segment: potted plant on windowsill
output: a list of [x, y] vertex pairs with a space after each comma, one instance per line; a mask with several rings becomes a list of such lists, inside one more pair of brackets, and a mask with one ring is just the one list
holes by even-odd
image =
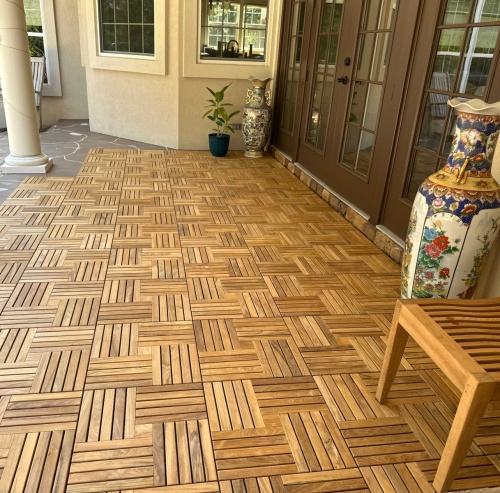
[[228, 131], [235, 133], [229, 123], [232, 118], [241, 111], [236, 111], [228, 114], [226, 107], [233, 105], [230, 103], [223, 103], [225, 92], [231, 84], [229, 84], [221, 90], [217, 92], [207, 87], [213, 98], [206, 100], [210, 103], [205, 107], [211, 108], [204, 114], [202, 118], [206, 117], [215, 123], [216, 127], [213, 129], [216, 133], [209, 134], [209, 149], [212, 155], [216, 157], [222, 157], [226, 155], [228, 151], [230, 138]]

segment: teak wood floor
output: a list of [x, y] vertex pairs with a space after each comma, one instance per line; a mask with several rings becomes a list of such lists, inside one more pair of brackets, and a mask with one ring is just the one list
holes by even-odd
[[[399, 267], [271, 157], [251, 161], [234, 152], [219, 161], [205, 152], [92, 150], [76, 178], [28, 177], [0, 208], [0, 468], [0, 492], [239, 493], [428, 492], [458, 400], [457, 392], [414, 344], [407, 351], [387, 405], [379, 405], [374, 396], [399, 283]], [[500, 411], [492, 407], [452, 489], [500, 486]]]

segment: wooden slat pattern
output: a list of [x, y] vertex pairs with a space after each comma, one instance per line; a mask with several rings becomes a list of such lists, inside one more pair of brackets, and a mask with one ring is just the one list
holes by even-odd
[[[76, 178], [28, 177], [0, 208], [0, 492], [8, 492], [263, 493], [361, 492], [428, 493], [460, 397], [451, 384], [416, 345], [409, 343], [387, 403], [382, 407], [374, 397], [399, 285], [399, 267], [272, 158], [248, 159], [234, 152], [219, 160], [202, 151], [153, 151], [92, 149]], [[500, 408], [494, 403], [487, 413], [453, 489], [500, 486]], [[483, 320], [485, 336], [492, 336], [487, 318]], [[462, 338], [468, 328], [460, 328], [454, 335]]]

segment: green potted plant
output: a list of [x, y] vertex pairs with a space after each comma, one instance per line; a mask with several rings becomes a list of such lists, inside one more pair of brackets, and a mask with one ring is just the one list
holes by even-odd
[[228, 131], [234, 133], [233, 129], [229, 123], [232, 118], [241, 111], [236, 111], [228, 114], [226, 107], [233, 105], [230, 103], [223, 103], [225, 92], [231, 84], [229, 84], [221, 90], [217, 92], [207, 87], [207, 89], [213, 97], [213, 99], [208, 99], [209, 104], [206, 107], [210, 109], [204, 114], [202, 118], [206, 117], [215, 123], [214, 133], [209, 134], [209, 149], [212, 155], [216, 157], [222, 157], [226, 155], [228, 151], [230, 138]]

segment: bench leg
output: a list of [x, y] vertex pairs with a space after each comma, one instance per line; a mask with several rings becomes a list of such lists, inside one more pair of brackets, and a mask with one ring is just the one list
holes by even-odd
[[467, 381], [442, 455], [433, 484], [436, 491], [440, 493], [448, 490], [466, 455], [475, 436], [484, 413], [491, 399], [495, 385], [488, 378], [488, 374], [470, 375]]
[[377, 389], [376, 397], [380, 403], [384, 402], [398, 370], [408, 338], [408, 334], [398, 322], [401, 309], [399, 302], [396, 307], [392, 322], [387, 349], [385, 353], [382, 370]]

